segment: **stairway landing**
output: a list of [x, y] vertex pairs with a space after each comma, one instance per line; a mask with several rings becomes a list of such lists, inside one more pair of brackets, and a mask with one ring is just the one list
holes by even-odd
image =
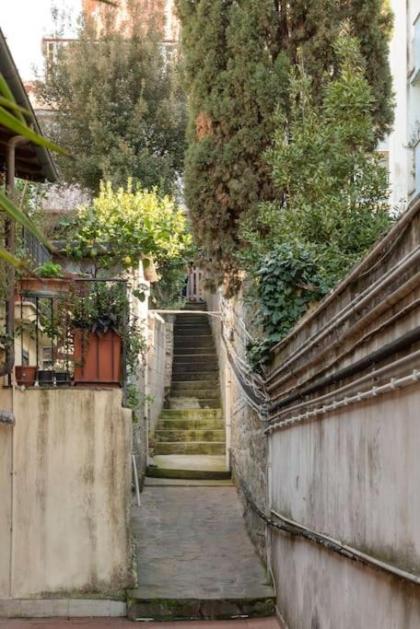
[[142, 496], [142, 505], [133, 510], [133, 530], [137, 543], [137, 555], [139, 587], [128, 593], [128, 615], [133, 620], [220, 619], [271, 616], [275, 614], [274, 592], [266, 573], [247, 534], [236, 489], [232, 486], [146, 486]]

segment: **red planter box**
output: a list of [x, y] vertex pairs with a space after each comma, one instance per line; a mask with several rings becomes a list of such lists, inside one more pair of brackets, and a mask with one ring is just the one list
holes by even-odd
[[109, 331], [102, 335], [76, 330], [74, 336], [74, 353], [75, 367], [74, 380], [75, 384], [102, 384], [120, 386], [121, 382], [121, 363], [122, 345], [121, 338], [115, 331]]
[[15, 366], [15, 373], [16, 381], [19, 386], [34, 386], [37, 372], [37, 366]]

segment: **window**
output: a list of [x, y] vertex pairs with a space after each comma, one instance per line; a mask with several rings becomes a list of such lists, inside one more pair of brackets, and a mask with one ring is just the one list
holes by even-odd
[[50, 369], [53, 367], [53, 354], [52, 347], [43, 347], [42, 350], [42, 368], [43, 370]]

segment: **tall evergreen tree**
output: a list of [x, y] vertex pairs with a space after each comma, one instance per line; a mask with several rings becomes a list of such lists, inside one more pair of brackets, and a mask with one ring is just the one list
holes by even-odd
[[171, 191], [178, 180], [183, 169], [186, 117], [185, 97], [180, 87], [175, 64], [166, 62], [159, 33], [145, 32], [139, 19], [134, 13], [129, 33], [120, 32], [111, 22], [99, 37], [94, 26], [89, 20], [82, 24], [79, 38], [61, 49], [56, 59], [46, 69], [44, 80], [39, 83], [40, 96], [55, 112], [52, 119], [51, 134], [73, 154], [74, 160], [61, 160], [60, 164], [65, 180], [96, 192], [102, 179], [107, 179], [117, 186], [126, 186], [128, 177], [138, 181], [145, 187], [157, 186], [166, 192]]
[[301, 59], [307, 72], [312, 78], [315, 98], [324, 78], [335, 76], [338, 65], [333, 45], [345, 18], [349, 22], [353, 32], [359, 38], [366, 65], [366, 74], [374, 96], [374, 141], [383, 136], [392, 122], [391, 80], [388, 64], [388, 37], [391, 19], [380, 0], [238, 0], [176, 0], [182, 24], [186, 83], [189, 94], [190, 114], [185, 178], [186, 200], [191, 212], [196, 241], [219, 281], [225, 273], [234, 277], [237, 267], [236, 252], [241, 245], [238, 228], [241, 215], [259, 202], [273, 199], [279, 194], [273, 188], [270, 170], [263, 155], [272, 142], [275, 126], [274, 115], [279, 107], [284, 113], [289, 110], [287, 99], [289, 69]]

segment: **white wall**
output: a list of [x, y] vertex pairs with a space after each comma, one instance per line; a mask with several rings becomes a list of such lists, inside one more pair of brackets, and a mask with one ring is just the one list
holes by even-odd
[[15, 427], [0, 426], [0, 456], [3, 473], [0, 477], [0, 598], [26, 598], [44, 596], [119, 593], [132, 584], [130, 569], [129, 510], [131, 494], [131, 413], [121, 408], [121, 390], [74, 389], [13, 391], [13, 405], [16, 421]]

